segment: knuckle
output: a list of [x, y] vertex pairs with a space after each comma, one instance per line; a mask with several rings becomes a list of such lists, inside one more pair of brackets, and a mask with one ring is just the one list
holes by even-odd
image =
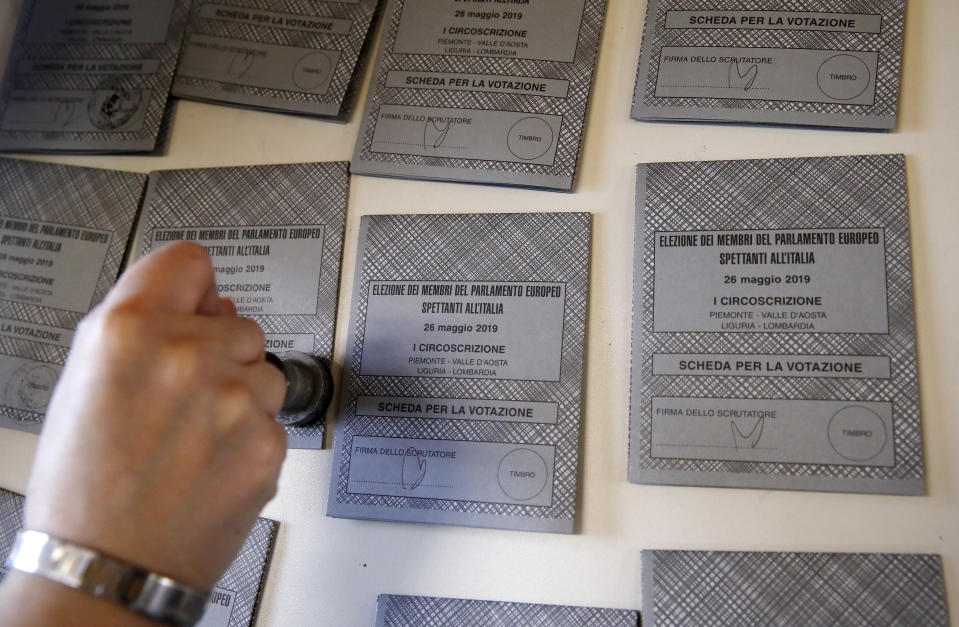
[[202, 378], [206, 359], [205, 353], [198, 342], [191, 340], [175, 340], [169, 342], [156, 352], [154, 361], [156, 382], [163, 388], [177, 390], [197, 385]]
[[79, 327], [80, 333], [93, 336], [96, 341], [110, 347], [114, 346], [129, 347], [131, 342], [142, 341], [145, 334], [149, 329], [149, 322], [146, 315], [139, 311], [134, 306], [127, 304], [119, 304], [106, 308], [96, 310], [82, 321]]
[[236, 381], [224, 383], [218, 393], [218, 408], [221, 415], [239, 417], [249, 415], [255, 403], [255, 398], [251, 390], [245, 385]]
[[265, 346], [265, 333], [259, 324], [252, 319], [239, 317], [236, 320], [239, 325], [239, 333], [242, 334], [242, 339], [253, 345], [260, 347]]

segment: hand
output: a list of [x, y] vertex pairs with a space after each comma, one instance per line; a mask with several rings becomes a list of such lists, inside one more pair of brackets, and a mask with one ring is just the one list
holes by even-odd
[[256, 322], [238, 317], [230, 300], [218, 298], [211, 262], [204, 248], [194, 244], [171, 244], [132, 265], [104, 300], [79, 326], [68, 361], [51, 401], [27, 491], [25, 526], [103, 552], [201, 589], [209, 589], [232, 561], [264, 504], [275, 494], [277, 479], [286, 449], [284, 432], [274, 418], [282, 403], [286, 385], [280, 371], [264, 361], [264, 336]]

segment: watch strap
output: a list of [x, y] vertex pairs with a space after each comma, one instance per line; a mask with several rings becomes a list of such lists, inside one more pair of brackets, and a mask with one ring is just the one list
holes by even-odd
[[44, 533], [30, 530], [20, 530], [17, 535], [13, 548], [6, 564], [7, 568], [40, 576], [66, 586], [119, 604], [146, 617], [176, 625], [194, 625], [202, 618], [209, 594], [178, 582], [171, 578], [135, 566], [85, 547], [66, 542]]

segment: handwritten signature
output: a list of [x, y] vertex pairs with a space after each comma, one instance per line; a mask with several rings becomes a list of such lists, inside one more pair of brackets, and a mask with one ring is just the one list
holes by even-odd
[[427, 117], [424, 129], [424, 148], [437, 148], [442, 146], [447, 138], [451, 129], [455, 123], [447, 119], [445, 122], [439, 122], [435, 119], [431, 117]]
[[55, 110], [53, 116], [53, 122], [60, 125], [60, 129], [65, 129], [74, 119], [77, 108], [75, 102], [59, 102]]
[[742, 88], [745, 92], [752, 88], [758, 76], [759, 66], [754, 64], [747, 67], [744, 71], [740, 71], [740, 66], [737, 60], [733, 59], [730, 63], [728, 71], [728, 86], [731, 88]]
[[405, 490], [415, 490], [422, 483], [425, 478], [427, 470], [427, 462], [416, 448], [410, 446], [405, 452], [402, 465], [402, 485]]
[[240, 52], [235, 52], [230, 62], [228, 73], [238, 77], [244, 77], [251, 67], [255, 59], [255, 55], [250, 51], [238, 51]]
[[743, 433], [738, 424], [734, 421], [730, 421], [734, 444], [737, 449], [750, 448], [756, 448], [763, 434], [765, 419], [764, 417], [760, 417], [749, 432]]

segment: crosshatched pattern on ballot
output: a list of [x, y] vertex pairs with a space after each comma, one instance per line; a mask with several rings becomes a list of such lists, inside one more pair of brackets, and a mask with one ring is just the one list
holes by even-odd
[[[643, 103], [648, 106], [677, 108], [690, 107], [743, 110], [747, 118], [749, 110], [757, 110], [879, 116], [895, 116], [899, 94], [906, 0], [819, 0], [813, 3], [803, 0], [712, 0], [708, 3], [709, 11], [756, 11], [807, 12], [882, 15], [881, 32], [834, 32], [809, 30], [735, 29], [666, 28], [667, 13], [677, 11], [703, 11], [703, 0], [651, 0], [646, 19], [644, 52], [648, 50], [649, 68], [647, 76], [637, 76], [637, 82], [641, 82]], [[778, 100], [689, 97], [658, 97], [656, 93], [663, 49], [678, 47], [700, 47], [704, 46], [725, 48], [769, 48], [878, 52], [877, 74], [874, 78], [875, 99], [872, 105], [837, 102], [807, 102]]]
[[949, 624], [941, 560], [938, 555], [922, 554], [679, 551], [642, 551], [643, 613], [646, 620], [657, 626], [692, 625], [845, 625], [867, 627], [879, 625], [915, 625], [944, 626]]
[[[641, 291], [634, 294], [634, 350], [631, 422], [630, 466], [647, 469], [831, 478], [919, 480], [923, 477], [909, 224], [903, 155], [872, 155], [843, 157], [647, 164], [640, 167], [640, 185], [645, 184], [645, 206], [637, 208], [637, 240], [644, 248], [637, 252], [635, 272], [640, 273]], [[658, 231], [709, 231], [755, 229], [814, 229], [820, 228], [884, 228], [888, 318], [888, 333], [812, 333], [796, 332], [750, 333], [655, 332], [653, 319], [655, 279], [654, 234]], [[736, 461], [652, 457], [650, 450], [653, 434], [651, 403], [654, 397], [712, 397], [742, 399], [855, 399], [863, 401], [894, 401], [894, 466]], [[886, 379], [813, 378], [722, 376], [656, 376], [652, 371], [653, 354], [858, 355], [889, 355], [891, 374]]]
[[[405, 0], [395, 0], [382, 44], [386, 52], [381, 55], [370, 93], [362, 134], [359, 139], [357, 155], [363, 160], [412, 165], [562, 176], [572, 178], [576, 168], [606, 7], [606, 0], [585, 0], [574, 60], [571, 64], [532, 59], [420, 54], [393, 54]], [[489, 111], [524, 112], [537, 115], [562, 117], [562, 124], [552, 165], [540, 165], [521, 162], [374, 152], [372, 146], [380, 108], [386, 105]], [[388, 75], [393, 71], [453, 74], [479, 74], [503, 77], [536, 77], [570, 82], [566, 98], [546, 97], [526, 94], [422, 89], [406, 89], [387, 86]]]
[[[575, 502], [583, 369], [583, 345], [586, 321], [590, 224], [590, 215], [581, 214], [502, 214], [375, 216], [369, 218], [366, 245], [360, 262], [362, 269], [353, 306], [357, 323], [352, 344], [348, 348], [341, 423], [338, 427], [334, 478], [337, 502], [385, 507], [572, 520]], [[377, 376], [360, 376], [370, 281], [405, 280], [413, 278], [422, 281], [532, 281], [567, 283], [560, 380], [555, 381]], [[347, 491], [350, 466], [350, 442], [353, 435], [555, 445], [552, 506], [543, 507], [518, 504], [353, 494]], [[398, 417], [387, 419], [356, 414], [356, 398], [360, 395], [493, 399], [548, 399], [558, 402], [558, 419], [554, 425], [470, 420], [424, 419]]]

